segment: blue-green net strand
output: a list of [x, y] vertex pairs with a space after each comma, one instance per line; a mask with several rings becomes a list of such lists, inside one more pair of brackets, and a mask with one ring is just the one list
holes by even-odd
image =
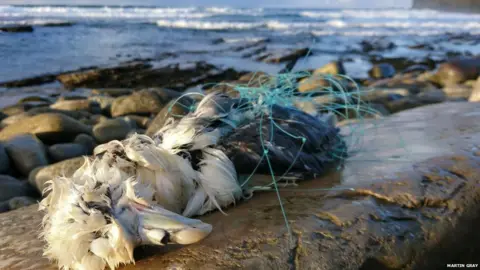
[[[368, 102], [363, 101], [364, 97], [373, 93], [374, 89], [361, 89], [357, 83], [350, 77], [343, 75], [313, 74], [304, 71], [300, 72], [290, 72], [273, 75], [268, 75], [261, 73], [254, 73], [245, 84], [226, 83], [208, 84], [213, 91], [222, 89], [226, 93], [239, 98], [242, 102], [235, 108], [235, 112], [252, 112], [255, 117], [260, 120], [259, 128], [260, 142], [263, 153], [256, 166], [246, 179], [242, 180], [241, 187], [244, 188], [253, 178], [261, 164], [267, 163], [272, 181], [267, 185], [250, 187], [250, 191], [275, 191], [278, 198], [288, 231], [291, 232], [289, 224], [280, 193], [280, 191], [303, 191], [303, 189], [295, 188], [288, 189], [277, 185], [286, 176], [296, 163], [306, 143], [306, 138], [286, 131], [278, 124], [276, 119], [272, 115], [272, 107], [276, 105], [290, 107], [299, 107], [303, 103], [313, 106], [315, 117], [330, 113], [345, 120], [355, 119], [354, 124], [345, 126], [342, 131], [348, 131], [348, 135], [338, 134], [345, 141], [345, 145], [332, 150], [329, 154], [332, 158], [341, 159], [348, 157], [350, 161], [355, 161], [355, 157], [350, 154], [364, 150], [366, 141], [365, 133], [366, 127], [360, 124], [369, 116], [378, 116], [379, 112], [372, 107]], [[273, 143], [274, 134], [282, 133], [296, 140], [301, 140], [301, 145], [293, 161], [284, 173], [280, 176], [275, 175], [266, 143]], [[326, 82], [308, 92], [298, 92], [298, 86], [306, 80], [313, 84], [317, 79]], [[315, 191], [319, 192], [341, 190], [354, 190], [347, 187], [334, 187], [319, 189], [308, 189], [308, 191]], [[382, 159], [381, 161], [404, 162], [398, 159]], [[268, 123], [270, 132], [264, 134], [263, 129]], [[198, 95], [205, 97], [203, 93], [188, 93], [184, 95]], [[400, 135], [401, 147], [405, 147], [405, 142]], [[375, 160], [365, 159], [359, 161], [371, 162]], [[180, 101], [181, 97], [174, 102]]]

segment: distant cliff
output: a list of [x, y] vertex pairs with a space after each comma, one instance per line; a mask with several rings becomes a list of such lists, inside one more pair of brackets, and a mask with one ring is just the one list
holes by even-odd
[[442, 10], [446, 11], [459, 12], [471, 12], [480, 13], [480, 0], [413, 0], [413, 8], [416, 9], [425, 9], [423, 8]]

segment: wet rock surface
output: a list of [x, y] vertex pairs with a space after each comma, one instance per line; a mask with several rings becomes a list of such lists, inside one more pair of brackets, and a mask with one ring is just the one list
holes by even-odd
[[[446, 237], [453, 235], [463, 235], [462, 239], [475, 238], [475, 229], [480, 223], [477, 215], [480, 196], [480, 151], [478, 143], [480, 139], [480, 108], [478, 103], [456, 102], [428, 106], [398, 113], [387, 118], [342, 127], [342, 132], [346, 134], [355, 128], [363, 129], [363, 142], [359, 151], [354, 151], [342, 171], [335, 172], [323, 178], [299, 183], [299, 189], [291, 188], [280, 193], [292, 233], [289, 238], [275, 192], [257, 192], [252, 199], [226, 209], [228, 217], [217, 211], [200, 218], [204, 221], [212, 224], [214, 229], [211, 235], [199, 243], [185, 247], [169, 246], [162, 248], [145, 247], [136, 249], [137, 265], [128, 265], [121, 269], [366, 269], [438, 269], [451, 261], [453, 255], [462, 255], [455, 250], [464, 250], [476, 244], [471, 242], [458, 243]], [[37, 232], [42, 216], [35, 205], [0, 215], [0, 234], [3, 248], [0, 252], [3, 269], [57, 269], [41, 256], [43, 244], [37, 237]], [[326, 192], [314, 189], [332, 187], [346, 189]], [[254, 180], [258, 183], [268, 181], [259, 177]], [[443, 252], [449, 256], [443, 257], [434, 256]]]

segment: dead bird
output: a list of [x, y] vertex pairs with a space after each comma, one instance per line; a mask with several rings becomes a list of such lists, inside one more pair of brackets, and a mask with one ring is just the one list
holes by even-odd
[[285, 174], [287, 169], [292, 172], [320, 174], [330, 165], [346, 156], [345, 145], [336, 127], [329, 121], [320, 120], [294, 108], [258, 103], [242, 99], [233, 99], [213, 93], [204, 97], [196, 106], [192, 112], [180, 118], [172, 117], [152, 138], [136, 134], [123, 141], [112, 141], [95, 148], [94, 158], [87, 159], [84, 165], [69, 178], [61, 177], [50, 181], [40, 207], [45, 213], [43, 224], [43, 237], [47, 243], [45, 254], [48, 258], [55, 260], [61, 269], [103, 270], [107, 265], [113, 270], [121, 264], [134, 263], [133, 252], [134, 248], [141, 245], [189, 244], [197, 242], [208, 236], [212, 230], [212, 226], [192, 217], [199, 216], [216, 209], [220, 211], [245, 197], [246, 186], [239, 184], [238, 175], [253, 172], [264, 173], [272, 171], [276, 174]]

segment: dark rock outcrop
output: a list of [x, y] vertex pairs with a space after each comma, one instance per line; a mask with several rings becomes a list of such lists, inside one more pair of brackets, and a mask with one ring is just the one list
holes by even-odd
[[24, 25], [20, 25], [16, 26], [6, 26], [0, 27], [0, 32], [14, 33], [29, 32], [33, 32], [34, 30], [32, 26]]

